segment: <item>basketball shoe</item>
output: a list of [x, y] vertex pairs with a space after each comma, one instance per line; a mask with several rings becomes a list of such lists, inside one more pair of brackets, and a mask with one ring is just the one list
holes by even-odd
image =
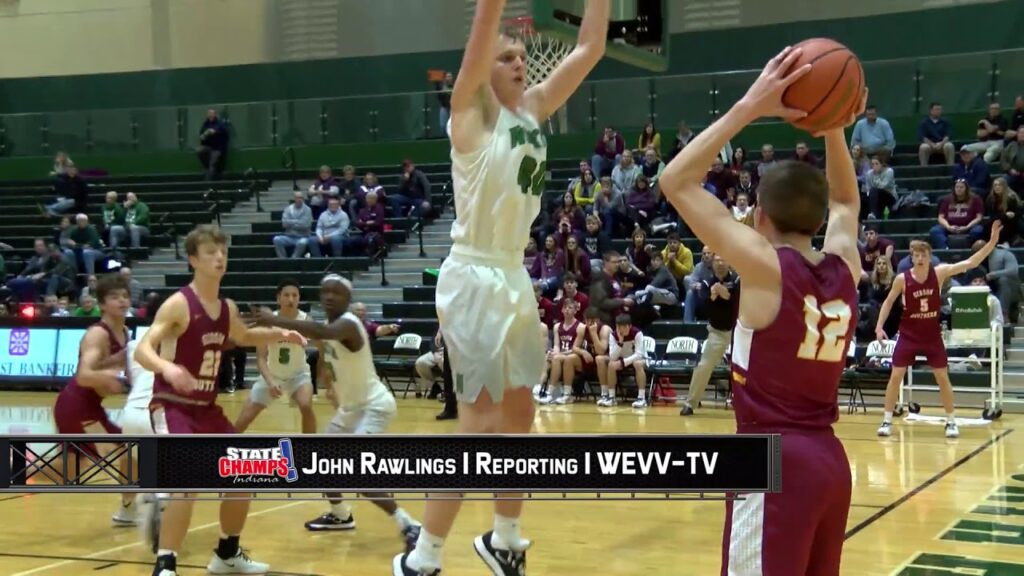
[[207, 565], [207, 570], [209, 574], [223, 575], [230, 574], [234, 575], [257, 574], [264, 574], [269, 571], [269, 564], [255, 561], [248, 557], [240, 547], [233, 557], [224, 559], [215, 553]]
[[477, 553], [483, 561], [491, 570], [494, 576], [526, 576], [526, 551], [531, 543], [527, 540], [522, 540], [522, 550], [505, 550], [493, 548], [492, 541], [494, 535], [493, 531], [489, 531], [474, 539], [474, 547]]
[[327, 512], [313, 520], [309, 521], [304, 524], [307, 530], [314, 531], [343, 530], [351, 530], [356, 528], [356, 525], [353, 514], [349, 514], [348, 519], [342, 519], [332, 512]]
[[133, 499], [126, 505], [122, 503], [112, 517], [112, 521], [115, 526], [126, 527], [137, 525], [138, 515], [138, 510], [136, 504], [136, 499]]

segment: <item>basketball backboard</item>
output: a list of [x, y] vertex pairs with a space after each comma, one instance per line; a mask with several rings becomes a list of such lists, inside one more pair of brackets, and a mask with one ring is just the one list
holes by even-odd
[[[662, 72], [668, 69], [669, 45], [669, 10], [670, 0], [612, 0], [612, 9], [607, 48], [607, 56], [634, 66], [656, 72]], [[586, 4], [585, 0], [530, 0], [534, 27], [539, 33], [555, 37], [571, 45], [575, 43]]]

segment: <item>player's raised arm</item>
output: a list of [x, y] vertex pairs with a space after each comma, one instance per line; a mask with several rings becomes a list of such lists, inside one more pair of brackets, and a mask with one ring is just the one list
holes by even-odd
[[992, 224], [990, 238], [986, 244], [979, 250], [966, 259], [953, 264], [939, 264], [935, 269], [939, 285], [942, 286], [951, 276], [956, 276], [979, 266], [986, 261], [998, 243], [1002, 226], [1002, 222], [998, 220], [994, 220]]
[[[860, 278], [861, 265], [857, 242], [859, 235], [860, 194], [854, 167], [850, 159], [850, 153], [843, 128], [837, 128], [824, 133], [826, 149], [826, 176], [829, 184], [830, 196], [828, 221], [823, 251], [842, 257], [850, 269], [855, 283]], [[852, 115], [847, 124], [853, 123], [864, 108], [867, 95], [866, 89], [856, 113]]]
[[329, 324], [309, 320], [289, 319], [274, 315], [269, 309], [261, 308], [253, 313], [252, 320], [261, 326], [270, 326], [298, 333], [308, 338], [321, 341], [330, 340], [340, 341], [354, 353], [362, 348], [362, 339], [354, 322], [347, 318], [341, 317]]
[[174, 364], [160, 357], [155, 345], [166, 340], [178, 338], [187, 329], [189, 321], [187, 303], [182, 293], [176, 293], [167, 299], [157, 310], [152, 323], [150, 327], [136, 346], [133, 360], [145, 369], [155, 374], [162, 374]]
[[80, 386], [92, 388], [110, 393], [116, 393], [124, 389], [115, 368], [104, 367], [104, 359], [109, 356], [109, 340], [106, 332], [98, 326], [88, 329], [80, 345], [81, 352], [76, 375], [76, 381]]
[[481, 95], [481, 90], [490, 83], [491, 71], [495, 56], [495, 49], [506, 0], [478, 0], [468, 40], [465, 49], [460, 69], [455, 81], [451, 96], [451, 109], [453, 116], [475, 107]]
[[289, 342], [305, 346], [307, 342], [306, 338], [297, 332], [285, 329], [249, 327], [243, 321], [236, 304], [231, 300], [227, 300], [230, 316], [230, 330], [229, 339], [237, 345], [242, 347], [249, 346], [256, 347], [269, 345], [278, 342]]
[[575, 47], [568, 55], [552, 72], [546, 80], [526, 91], [526, 104], [539, 122], [543, 122], [568, 100], [605, 54], [608, 32], [610, 12], [610, 0], [588, 0]]
[[698, 238], [727, 261], [748, 281], [758, 285], [779, 284], [780, 269], [775, 250], [765, 238], [753, 229], [735, 220], [722, 202], [703, 188], [701, 183], [713, 160], [724, 146], [749, 123], [761, 117], [772, 116], [788, 118], [800, 118], [804, 113], [786, 108], [781, 101], [785, 89], [809, 70], [809, 65], [796, 70], [791, 70], [801, 51], [788, 48], [771, 60], [744, 97], [722, 117], [700, 134], [671, 161], [660, 177], [659, 184], [663, 193]]
[[888, 294], [880, 309], [875, 329], [876, 337], [880, 340], [886, 340], [890, 338], [884, 331], [884, 325], [887, 320], [896, 301], [902, 294], [905, 288], [905, 278], [903, 274], [898, 274], [895, 278]]

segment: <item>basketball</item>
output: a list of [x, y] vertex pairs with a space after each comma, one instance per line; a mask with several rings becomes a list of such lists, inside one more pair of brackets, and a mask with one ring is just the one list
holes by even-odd
[[845, 46], [831, 39], [815, 38], [798, 43], [794, 48], [802, 48], [803, 53], [793, 66], [794, 71], [807, 64], [812, 64], [812, 69], [787, 89], [783, 96], [783, 102], [786, 106], [807, 112], [807, 116], [793, 122], [794, 126], [815, 134], [842, 125], [859, 104], [865, 83], [862, 66], [856, 55]]

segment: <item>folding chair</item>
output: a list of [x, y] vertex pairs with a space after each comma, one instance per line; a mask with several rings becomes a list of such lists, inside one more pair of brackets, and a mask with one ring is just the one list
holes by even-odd
[[[659, 378], [668, 379], [673, 377], [682, 378], [691, 373], [699, 358], [699, 343], [696, 338], [681, 336], [671, 338], [661, 359], [656, 359], [649, 362], [649, 366], [651, 374], [651, 382], [648, 392], [649, 403], [661, 400], [670, 400], [675, 403], [676, 397], [664, 394], [664, 389], [654, 384]], [[663, 392], [659, 396], [658, 392]]]
[[853, 400], [854, 404], [854, 411], [856, 411], [856, 404], [860, 404], [861, 409], [866, 412], [863, 389], [865, 382], [882, 385], [883, 391], [888, 382], [892, 367], [882, 365], [881, 359], [891, 359], [895, 348], [896, 342], [892, 340], [879, 341], [874, 339], [868, 346], [864, 358], [855, 369], [857, 382], [857, 398]]
[[403, 398], [407, 397], [408, 393], [415, 385], [415, 362], [421, 353], [422, 338], [419, 334], [407, 333], [397, 337], [391, 350], [386, 358], [378, 363], [382, 376], [392, 393], [396, 394], [392, 381], [393, 377], [403, 379], [406, 384], [403, 394]]

